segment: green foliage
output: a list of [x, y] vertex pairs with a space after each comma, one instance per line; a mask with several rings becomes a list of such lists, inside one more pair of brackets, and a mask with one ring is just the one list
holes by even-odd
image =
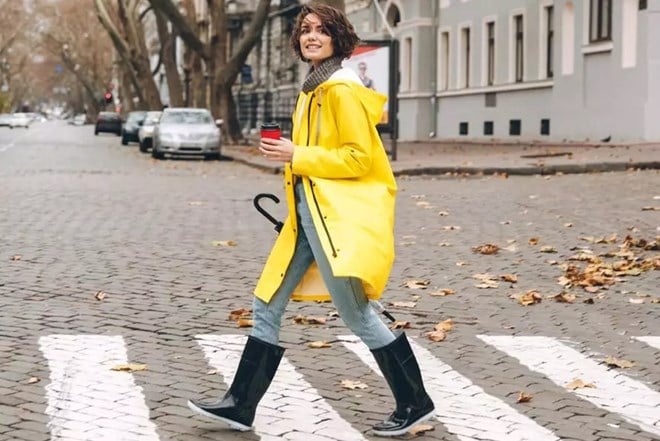
[[10, 111], [11, 102], [10, 98], [7, 93], [1, 92], [0, 93], [0, 113], [6, 113]]

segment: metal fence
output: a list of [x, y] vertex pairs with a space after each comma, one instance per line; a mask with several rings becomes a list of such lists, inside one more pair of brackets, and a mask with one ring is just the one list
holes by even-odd
[[246, 134], [257, 133], [259, 126], [263, 122], [276, 122], [280, 124], [283, 136], [290, 136], [292, 128], [292, 116], [295, 106], [297, 95], [297, 90], [292, 88], [279, 90], [253, 90], [249, 91], [241, 90], [237, 91], [236, 98], [238, 118], [241, 125], [242, 131]]

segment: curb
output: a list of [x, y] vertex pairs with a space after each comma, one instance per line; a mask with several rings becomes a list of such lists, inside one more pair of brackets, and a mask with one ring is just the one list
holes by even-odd
[[632, 170], [655, 170], [660, 169], [660, 161], [651, 161], [649, 162], [625, 162], [603, 163], [570, 164], [547, 166], [499, 167], [425, 167], [395, 170], [393, 175], [398, 176], [441, 175], [452, 175], [456, 174], [465, 175], [501, 175], [520, 176], [543, 175], [566, 174], [578, 174], [608, 172], [616, 172]]
[[[577, 164], [569, 164], [546, 166], [499, 167], [429, 167], [405, 168], [393, 171], [395, 176], [445, 175], [498, 175], [521, 176], [565, 174], [577, 174], [626, 171], [631, 170], [660, 170], [660, 161], [649, 161], [647, 162], [608, 162]], [[244, 164], [271, 174], [278, 174], [283, 171], [283, 167], [255, 161], [238, 156], [226, 155], [236, 162]]]

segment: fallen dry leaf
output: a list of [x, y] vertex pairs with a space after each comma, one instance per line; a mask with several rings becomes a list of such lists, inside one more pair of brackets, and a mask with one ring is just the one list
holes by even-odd
[[189, 202], [189, 205], [192, 206], [199, 206], [203, 205], [203, 202], [199, 201], [193, 201]]
[[547, 253], [555, 253], [557, 252], [555, 248], [555, 247], [547, 245], [540, 248], [540, 252]]
[[630, 368], [634, 366], [635, 366], [635, 362], [623, 359], [620, 359], [613, 356], [609, 356], [603, 361], [607, 366], [611, 367], [624, 368]]
[[95, 295], [96, 300], [101, 301], [106, 297], [106, 293], [102, 291], [97, 291]]
[[518, 279], [516, 275], [510, 274], [502, 274], [504, 275], [500, 275], [500, 279], [507, 282], [513, 283], [517, 283]]
[[561, 303], [572, 303], [576, 300], [576, 296], [575, 295], [570, 293], [562, 292], [552, 297], [558, 302]]
[[441, 211], [437, 214], [440, 216], [447, 216], [450, 214], [446, 211]]
[[522, 391], [520, 392], [519, 393], [516, 402], [519, 403], [524, 403], [529, 402], [533, 399], [533, 395], [532, 394], [528, 394], [523, 391]]
[[447, 296], [456, 294], [455, 290], [450, 289], [446, 288], [444, 288], [437, 291], [433, 292], [430, 293], [431, 296]]
[[644, 206], [646, 207], [642, 207], [642, 211], [660, 211], [660, 206]]
[[120, 364], [115, 366], [110, 369], [114, 371], [128, 372], [132, 372], [143, 371], [147, 370], [147, 365], [145, 364], [138, 364], [131, 363], [127, 364]]
[[566, 385], [565, 388], [569, 390], [574, 390], [582, 388], [596, 388], [596, 386], [592, 383], [586, 383], [582, 380], [580, 379], [576, 379]]
[[659, 304], [660, 302], [660, 298], [652, 298], [650, 301], [651, 304]]
[[226, 240], [224, 241], [213, 241], [210, 243], [214, 246], [219, 247], [232, 247], [237, 246], [237, 242], [232, 240]]
[[573, 224], [571, 223], [564, 223], [564, 227], [569, 228], [573, 226]]
[[445, 340], [446, 338], [446, 333], [440, 330], [441, 331], [435, 330], [437, 331], [431, 331], [426, 333], [425, 336], [426, 336], [431, 340], [435, 342], [439, 342]]
[[333, 346], [328, 342], [324, 341], [315, 341], [307, 344], [309, 348], [317, 349], [324, 348], [329, 348]]
[[326, 318], [324, 317], [317, 317], [309, 316], [297, 315], [293, 320], [295, 324], [305, 324], [303, 325], [312, 324], [326, 324]]
[[474, 252], [486, 255], [492, 255], [497, 254], [499, 250], [499, 246], [495, 244], [486, 243], [488, 244], [484, 244], [471, 248]]
[[456, 266], [463, 266], [468, 265], [468, 263], [464, 261], [458, 261], [457, 263], [456, 261]]
[[36, 377], [30, 377], [26, 382], [26, 384], [34, 384], [40, 382], [40, 378]]
[[426, 289], [430, 284], [430, 280], [426, 279], [421, 279], [423, 280], [409, 280], [405, 282], [403, 286], [410, 289]]
[[344, 388], [353, 390], [358, 389], [364, 389], [368, 388], [368, 385], [362, 382], [354, 380], [345, 379], [340, 382], [340, 385]]
[[241, 308], [236, 310], [231, 311], [228, 318], [234, 321], [248, 316], [252, 313], [252, 309]]
[[432, 426], [428, 424], [419, 424], [414, 426], [408, 431], [411, 435], [415, 436], [419, 436], [427, 432], [432, 431], [434, 430], [434, 426]]
[[644, 304], [645, 302], [644, 298], [629, 298], [629, 303], [634, 304]]
[[237, 327], [242, 328], [248, 327], [252, 327], [254, 324], [254, 320], [241, 318], [236, 321], [237, 325]]
[[389, 302], [390, 306], [406, 308], [413, 308], [416, 306], [416, 302], [404, 301], [397, 301], [393, 302]]
[[539, 238], [533, 237], [528, 240], [528, 244], [533, 246], [538, 244], [539, 242]]
[[388, 327], [393, 330], [402, 329], [409, 329], [412, 327], [410, 322], [408, 321], [395, 321]]
[[22, 257], [21, 255], [15, 255], [11, 256], [9, 260], [12, 261], [19, 261], [23, 258]]
[[454, 323], [452, 319], [447, 319], [441, 322], [440, 322], [434, 326], [434, 330], [437, 331], [441, 331], [448, 332], [452, 330], [454, 325]]
[[523, 306], [527, 306], [536, 304], [542, 302], [542, 295], [535, 290], [531, 290], [517, 297], [518, 302]]

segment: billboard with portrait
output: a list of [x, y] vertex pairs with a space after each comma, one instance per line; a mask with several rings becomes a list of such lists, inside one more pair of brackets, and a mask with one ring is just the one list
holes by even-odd
[[387, 96], [388, 100], [385, 104], [382, 118], [378, 127], [380, 131], [393, 133], [396, 120], [396, 47], [394, 41], [387, 40], [383, 41], [365, 40], [355, 50], [350, 58], [344, 62], [344, 66], [353, 69], [360, 77], [364, 85], [382, 94]]

